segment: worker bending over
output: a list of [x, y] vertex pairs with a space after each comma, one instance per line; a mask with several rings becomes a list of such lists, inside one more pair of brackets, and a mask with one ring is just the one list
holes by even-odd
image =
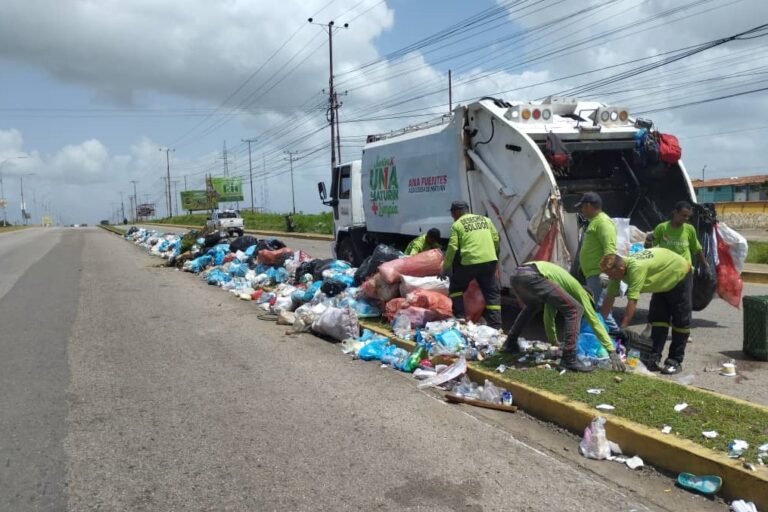
[[442, 249], [440, 242], [440, 231], [436, 228], [432, 228], [427, 231], [428, 232], [413, 239], [408, 245], [405, 250], [405, 254], [409, 256], [417, 254], [433, 249]]
[[[650, 248], [625, 258], [617, 255], [608, 255], [601, 260], [600, 269], [611, 279], [602, 308], [603, 316], [611, 311], [616, 297], [619, 293], [620, 280], [628, 285], [627, 296], [628, 302], [621, 324], [622, 329], [626, 328], [632, 321], [640, 293], [648, 292], [652, 293], [649, 309], [648, 320], [652, 327], [653, 353], [648, 365], [649, 371], [660, 371], [665, 374], [675, 374], [681, 371], [687, 342], [690, 332], [692, 301], [690, 272], [692, 266], [683, 257], [667, 249], [661, 248]], [[672, 330], [672, 339], [668, 356], [663, 367], [659, 367], [670, 326]]]
[[587, 372], [594, 370], [595, 366], [588, 366], [578, 359], [576, 354], [582, 316], [584, 316], [598, 339], [609, 354], [611, 364], [613, 371], [625, 371], [625, 367], [609, 335], [594, 308], [592, 295], [572, 276], [565, 270], [557, 265], [546, 261], [534, 261], [517, 268], [515, 273], [511, 278], [511, 287], [522, 307], [510, 331], [506, 342], [502, 350], [509, 352], [516, 352], [516, 342], [529, 320], [544, 306], [544, 326], [549, 343], [558, 343], [555, 318], [558, 312], [564, 316], [565, 333], [560, 344], [562, 349], [561, 367], [572, 371]]
[[[472, 280], [476, 280], [482, 292], [486, 304], [484, 314], [487, 325], [497, 329], [501, 328], [500, 286], [497, 275], [497, 268], [499, 248], [499, 235], [489, 218], [469, 213], [469, 205], [463, 201], [454, 201], [451, 206], [450, 211], [454, 222], [451, 227], [450, 236], [440, 278], [444, 280], [450, 275], [449, 294], [452, 300], [453, 314], [458, 318], [464, 318], [463, 295]], [[453, 262], [458, 251], [460, 261]]]

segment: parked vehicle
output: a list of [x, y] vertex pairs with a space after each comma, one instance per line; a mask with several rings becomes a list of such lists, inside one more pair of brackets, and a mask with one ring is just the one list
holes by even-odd
[[[513, 269], [534, 256], [545, 242], [558, 246], [552, 260], [569, 266], [577, 253], [582, 222], [574, 205], [585, 191], [596, 191], [603, 197], [603, 209], [612, 217], [629, 218], [631, 224], [646, 232], [665, 219], [677, 201], [686, 200], [695, 203], [695, 195], [683, 162], [665, 163], [658, 153], [657, 135], [651, 121], [630, 118], [627, 109], [573, 99], [550, 98], [542, 102], [510, 102], [493, 98], [484, 98], [433, 121], [386, 134], [369, 136], [360, 160], [339, 165], [333, 172], [329, 197], [324, 182], [317, 185], [323, 203], [333, 207], [336, 256], [358, 265], [380, 242], [403, 248], [412, 238], [435, 226], [447, 237], [452, 221], [448, 209], [453, 200], [465, 200], [473, 212], [490, 217], [501, 236], [500, 266], [502, 283], [507, 283]], [[543, 240], [556, 225], [556, 235]]]
[[238, 210], [218, 210], [213, 212], [212, 216], [207, 219], [206, 227], [223, 234], [232, 235], [242, 236], [244, 232], [244, 222]]

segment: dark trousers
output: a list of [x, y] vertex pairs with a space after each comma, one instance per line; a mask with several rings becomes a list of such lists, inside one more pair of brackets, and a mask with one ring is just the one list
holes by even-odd
[[692, 272], [689, 272], [674, 288], [667, 292], [653, 294], [650, 302], [648, 320], [652, 327], [651, 336], [653, 343], [654, 358], [660, 359], [670, 328], [672, 329], [672, 340], [669, 351], [669, 359], [682, 363], [684, 358], [686, 345], [691, 331], [692, 289]]
[[564, 353], [575, 352], [579, 335], [581, 320], [583, 313], [583, 306], [557, 284], [547, 279], [531, 267], [520, 267], [516, 273], [511, 279], [511, 287], [523, 308], [516, 319], [509, 333], [508, 339], [513, 342], [517, 340], [524, 328], [530, 320], [544, 305], [548, 305], [556, 309], [565, 318], [564, 333], [561, 344]]
[[464, 293], [473, 279], [477, 281], [484, 298], [486, 305], [483, 315], [488, 326], [498, 329], [501, 327], [500, 285], [496, 274], [497, 268], [497, 261], [470, 265], [454, 264], [449, 286], [449, 295], [452, 301], [452, 310], [455, 317], [464, 318]]

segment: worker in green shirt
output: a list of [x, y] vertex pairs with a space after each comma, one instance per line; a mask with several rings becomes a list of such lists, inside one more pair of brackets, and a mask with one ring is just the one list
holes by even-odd
[[681, 201], [675, 204], [671, 220], [658, 224], [653, 232], [652, 243], [654, 247], [666, 248], [680, 255], [687, 260], [689, 264], [693, 265], [693, 257], [696, 256], [701, 267], [708, 270], [709, 266], [705, 258], [694, 226], [688, 223], [692, 213], [692, 205], [686, 201]]
[[433, 249], [442, 249], [440, 242], [440, 232], [437, 228], [432, 228], [425, 233], [413, 239], [406, 248], [405, 253], [407, 255], [413, 255]]
[[[585, 277], [587, 289], [591, 292], [598, 307], [603, 303], [603, 290], [600, 267], [600, 261], [603, 256], [617, 253], [617, 230], [615, 224], [607, 214], [602, 211], [602, 199], [600, 195], [594, 192], [584, 193], [576, 206], [583, 217], [589, 221], [583, 235], [578, 256], [580, 268]], [[611, 314], [605, 320], [611, 332], [618, 333], [619, 327]]]
[[[608, 255], [601, 260], [600, 268], [611, 279], [602, 308], [603, 316], [612, 310], [615, 299], [620, 294], [620, 281], [624, 281], [628, 286], [627, 294], [628, 303], [621, 324], [622, 329], [629, 325], [634, 315], [638, 299], [641, 293], [652, 293], [649, 309], [648, 320], [652, 327], [653, 354], [647, 366], [650, 371], [660, 371], [665, 374], [675, 374], [681, 371], [690, 330], [692, 303], [691, 287], [692, 281], [688, 277], [691, 271], [691, 264], [681, 256], [667, 249], [661, 248], [650, 248], [625, 258], [615, 255]], [[670, 326], [672, 330], [672, 339], [668, 356], [663, 366], [659, 367]]]
[[565, 319], [565, 333], [561, 344], [562, 350], [561, 367], [572, 371], [587, 372], [594, 370], [595, 366], [588, 366], [578, 359], [576, 354], [582, 316], [586, 318], [596, 336], [608, 352], [612, 368], [616, 371], [624, 371], [625, 367], [594, 308], [592, 295], [572, 276], [565, 270], [557, 265], [546, 261], [534, 261], [517, 268], [515, 273], [511, 278], [511, 287], [522, 306], [502, 350], [512, 352], [522, 331], [533, 315], [544, 306], [544, 324], [548, 340], [552, 343], [558, 342], [555, 320], [556, 312], [562, 314]]
[[[469, 205], [463, 201], [453, 201], [450, 210], [453, 221], [442, 271], [439, 277], [443, 280], [450, 276], [449, 295], [452, 300], [453, 315], [463, 319], [464, 313], [463, 295], [472, 280], [476, 280], [481, 290], [486, 304], [484, 314], [487, 325], [497, 329], [501, 328], [500, 287], [497, 274], [499, 247], [499, 234], [489, 218], [469, 213]], [[457, 252], [459, 252], [459, 261], [454, 262]]]

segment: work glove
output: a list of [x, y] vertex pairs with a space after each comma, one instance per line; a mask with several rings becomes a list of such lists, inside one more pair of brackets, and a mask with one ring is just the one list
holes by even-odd
[[624, 363], [621, 359], [619, 354], [615, 351], [609, 353], [609, 358], [611, 365], [613, 371], [618, 372], [625, 372], [626, 368]]

